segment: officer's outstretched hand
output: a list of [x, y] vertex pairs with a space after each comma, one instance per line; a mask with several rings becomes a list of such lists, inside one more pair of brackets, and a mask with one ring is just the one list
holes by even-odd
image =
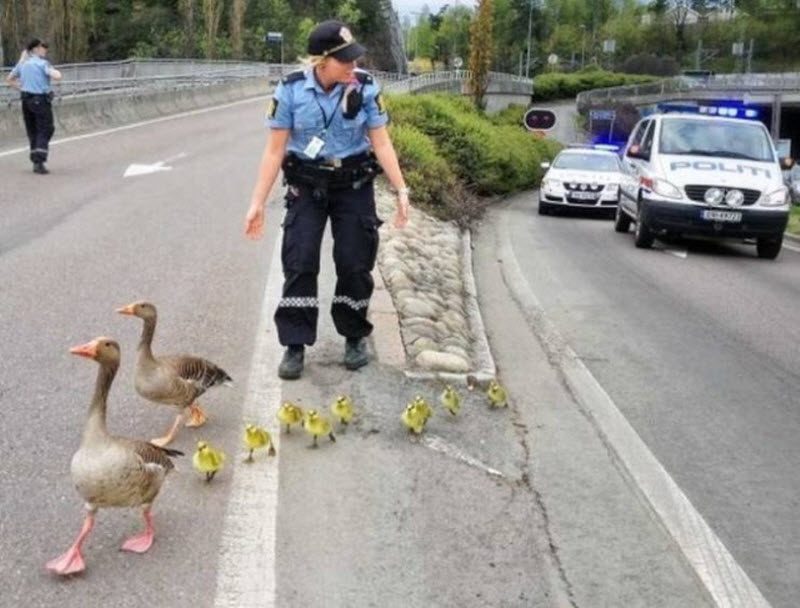
[[264, 218], [264, 207], [262, 204], [252, 203], [247, 212], [245, 224], [245, 236], [250, 239], [255, 240], [259, 239], [263, 236]]
[[396, 211], [394, 219], [394, 227], [400, 229], [404, 228], [408, 224], [410, 203], [407, 195], [400, 195], [397, 200]]

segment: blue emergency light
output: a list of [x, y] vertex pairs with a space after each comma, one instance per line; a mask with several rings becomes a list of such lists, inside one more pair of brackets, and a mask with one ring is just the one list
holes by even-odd
[[739, 104], [739, 105], [726, 104], [722, 105], [718, 104], [703, 104], [673, 103], [666, 102], [657, 104], [658, 111], [662, 113], [686, 113], [733, 118], [754, 119], [758, 119], [760, 114], [759, 110]]

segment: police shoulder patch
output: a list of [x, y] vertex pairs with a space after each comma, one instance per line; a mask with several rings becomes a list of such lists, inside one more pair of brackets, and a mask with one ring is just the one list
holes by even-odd
[[277, 112], [279, 102], [274, 96], [268, 103], [266, 113], [266, 117], [269, 119], [274, 119]]
[[372, 84], [374, 81], [372, 75], [367, 72], [357, 71], [354, 73], [357, 80], [362, 84]]
[[284, 84], [289, 84], [301, 80], [305, 78], [305, 74], [301, 69], [296, 71], [292, 72], [283, 77], [284, 78], [280, 81]]

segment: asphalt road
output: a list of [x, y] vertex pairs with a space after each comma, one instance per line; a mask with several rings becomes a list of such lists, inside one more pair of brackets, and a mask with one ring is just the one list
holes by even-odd
[[545, 314], [569, 343], [662, 464], [773, 607], [795, 607], [800, 593], [800, 478], [800, 450], [796, 449], [800, 428], [800, 376], [796, 362], [800, 337], [800, 253], [785, 249], [776, 262], [758, 260], [754, 248], [739, 244], [683, 241], [661, 244], [649, 251], [634, 249], [632, 234], [615, 234], [610, 221], [574, 216], [538, 217], [535, 194], [514, 197], [504, 209], [512, 248], [527, 283], [540, 301]]

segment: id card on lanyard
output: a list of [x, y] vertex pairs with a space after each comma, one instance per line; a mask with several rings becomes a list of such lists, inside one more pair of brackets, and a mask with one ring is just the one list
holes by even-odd
[[316, 159], [325, 145], [325, 138], [327, 131], [330, 126], [341, 103], [344, 93], [343, 89], [329, 118], [318, 98], [317, 90], [314, 90], [314, 98], [322, 113], [324, 126], [322, 132], [318, 135], [313, 136], [303, 152], [309, 159]]

